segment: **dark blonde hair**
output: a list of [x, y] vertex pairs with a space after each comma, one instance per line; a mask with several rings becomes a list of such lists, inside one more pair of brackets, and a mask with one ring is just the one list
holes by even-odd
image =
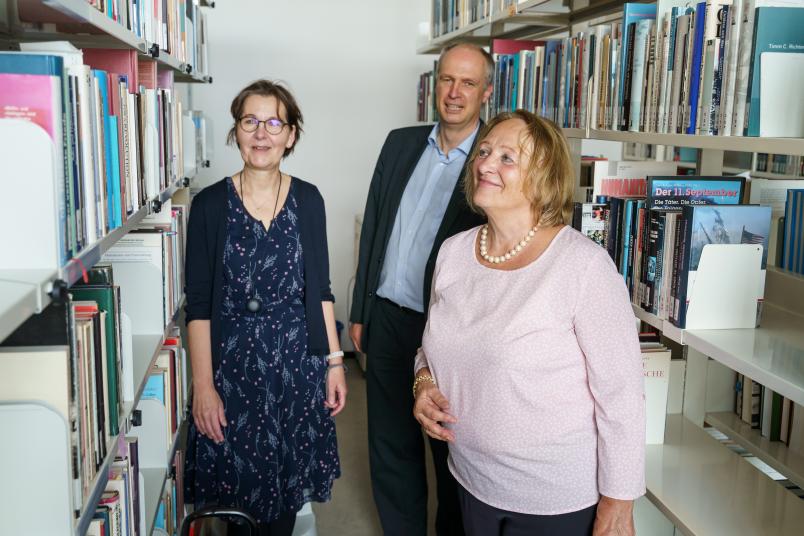
[[285, 109], [287, 117], [286, 121], [289, 127], [295, 131], [295, 137], [293, 145], [285, 150], [283, 156], [287, 156], [292, 153], [302, 134], [303, 116], [294, 96], [282, 83], [262, 79], [253, 82], [240, 91], [231, 103], [230, 110], [234, 122], [228, 133], [226, 141], [228, 145], [237, 144], [236, 134], [238, 126], [238, 122], [241, 118], [245, 102], [249, 96], [274, 97]]
[[521, 109], [513, 112], [503, 112], [492, 118], [479, 134], [474, 149], [470, 155], [465, 182], [466, 203], [475, 211], [482, 214], [482, 209], [474, 204], [474, 195], [478, 184], [474, 175], [474, 164], [478, 154], [479, 145], [497, 125], [507, 120], [516, 119], [522, 120], [526, 124], [525, 134], [520, 142], [520, 149], [523, 156], [530, 152], [529, 160], [523, 163], [523, 193], [530, 202], [534, 220], [544, 227], [570, 223], [572, 215], [574, 174], [567, 142], [559, 127], [551, 121]]

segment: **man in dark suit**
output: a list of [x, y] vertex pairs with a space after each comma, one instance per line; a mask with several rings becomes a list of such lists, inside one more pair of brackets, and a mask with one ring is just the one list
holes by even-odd
[[[467, 208], [463, 185], [467, 159], [481, 125], [480, 112], [491, 93], [494, 65], [491, 56], [480, 47], [463, 43], [444, 48], [438, 64], [436, 99], [440, 120], [436, 125], [396, 129], [388, 135], [379, 157], [370, 186], [361, 233], [359, 258], [349, 332], [356, 349], [367, 353], [367, 391], [370, 464], [373, 493], [385, 535], [425, 536], [427, 496], [423, 434], [412, 414], [413, 362], [422, 337], [430, 295], [431, 280], [438, 251], [445, 238], [483, 223], [483, 219]], [[435, 527], [438, 535], [463, 535], [456, 483], [446, 465], [448, 449], [445, 442], [430, 440], [437, 482], [438, 508]]]

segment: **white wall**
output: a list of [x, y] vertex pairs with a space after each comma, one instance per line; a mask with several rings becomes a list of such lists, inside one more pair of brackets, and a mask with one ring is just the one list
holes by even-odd
[[210, 68], [214, 84], [191, 87], [191, 107], [203, 111], [211, 122], [211, 168], [202, 170], [193, 186], [205, 186], [242, 168], [242, 162], [236, 149], [224, 146], [225, 135], [232, 123], [228, 107], [239, 90], [253, 80], [262, 77], [286, 81], [298, 100], [305, 119], [305, 132], [293, 155], [283, 164], [283, 170], [318, 185], [326, 202], [332, 285], [336, 300], [336, 318], [346, 322], [347, 284], [354, 270], [353, 233], [354, 215], [363, 210], [372, 171], [388, 130], [415, 123], [417, 76], [432, 67], [433, 56], [416, 56], [417, 38], [420, 22], [429, 20], [429, 0], [221, 0], [208, 13]]

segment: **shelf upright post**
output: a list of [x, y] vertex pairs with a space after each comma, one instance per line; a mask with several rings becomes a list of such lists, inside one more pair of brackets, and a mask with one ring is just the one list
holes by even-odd
[[701, 149], [698, 151], [697, 166], [698, 174], [705, 176], [717, 176], [722, 175], [723, 169], [724, 150], [720, 149]]

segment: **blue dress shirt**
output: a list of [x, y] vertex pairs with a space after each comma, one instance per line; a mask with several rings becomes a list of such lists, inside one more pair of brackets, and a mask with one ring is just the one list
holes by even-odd
[[378, 288], [377, 294], [407, 308], [423, 313], [423, 284], [425, 267], [437, 233], [452, 194], [478, 131], [479, 126], [457, 147], [444, 154], [437, 142], [438, 124], [436, 124], [428, 137], [428, 143], [413, 172], [403, 194], [395, 219], [391, 236], [388, 243]]

